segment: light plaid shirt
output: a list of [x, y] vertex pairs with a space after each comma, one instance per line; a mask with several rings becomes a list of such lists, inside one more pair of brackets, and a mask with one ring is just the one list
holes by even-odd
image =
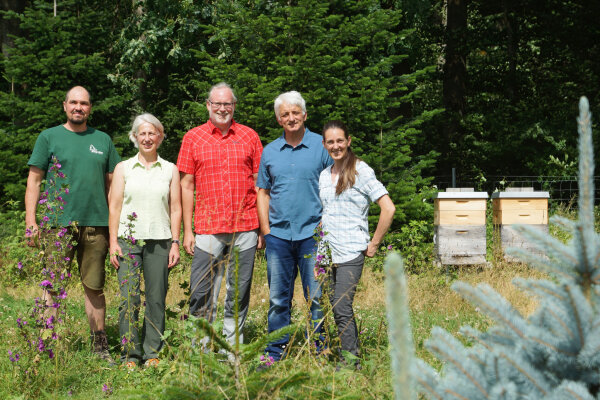
[[197, 234], [208, 234], [229, 233], [254, 230], [259, 226], [256, 208], [256, 192], [253, 174], [258, 173], [263, 148], [257, 133], [250, 128], [234, 121], [225, 137], [210, 121], [187, 132], [184, 136], [178, 158], [177, 165], [180, 172], [194, 175], [196, 195], [194, 222], [194, 229]]
[[321, 201], [323, 206], [322, 227], [326, 234], [324, 238], [330, 244], [332, 256], [332, 262], [337, 264], [350, 261], [359, 256], [367, 247], [370, 238], [367, 220], [369, 205], [388, 193], [382, 183], [377, 180], [374, 171], [365, 162], [357, 161], [356, 167], [357, 173], [354, 186], [337, 196], [335, 190], [338, 179], [332, 182], [331, 177], [331, 166], [321, 172], [319, 182], [319, 189]]

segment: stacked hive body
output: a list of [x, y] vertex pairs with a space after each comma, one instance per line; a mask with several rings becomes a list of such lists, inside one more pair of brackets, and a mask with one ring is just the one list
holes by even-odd
[[481, 264], [486, 262], [486, 207], [488, 195], [486, 192], [474, 192], [472, 188], [462, 188], [460, 189], [449, 189], [445, 192], [438, 192], [435, 197], [434, 202], [434, 250], [437, 260], [442, 264], [451, 264], [455, 265], [468, 264]]
[[[516, 189], [509, 189], [505, 192], [497, 192], [492, 194], [493, 210], [493, 220], [495, 233], [500, 236], [500, 240], [503, 251], [508, 247], [518, 247], [543, 256], [543, 252], [533, 247], [527, 240], [517, 233], [513, 226], [519, 224], [526, 224], [548, 233], [548, 204], [549, 192], [536, 192], [531, 188], [518, 188]], [[514, 258], [505, 254], [504, 257], [506, 261], [518, 261]]]

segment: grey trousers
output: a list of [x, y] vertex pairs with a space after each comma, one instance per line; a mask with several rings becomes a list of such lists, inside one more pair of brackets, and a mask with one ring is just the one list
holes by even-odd
[[[168, 288], [168, 257], [171, 246], [171, 240], [144, 240], [144, 246], [135, 245], [129, 248], [125, 241], [119, 238], [119, 243], [125, 257], [119, 259], [120, 266], [117, 273], [119, 282], [121, 297], [121, 303], [119, 309], [119, 328], [123, 349], [121, 355], [121, 361], [138, 360], [156, 358], [164, 343], [161, 337], [164, 333], [165, 325], [165, 301]], [[137, 324], [141, 304], [140, 293], [140, 274], [142, 270], [145, 284], [146, 304], [143, 326], [143, 346], [138, 333]]]
[[330, 276], [330, 300], [333, 307], [334, 318], [337, 326], [341, 344], [341, 349], [347, 351], [356, 356], [359, 356], [359, 350], [358, 333], [353, 311], [352, 307], [357, 285], [361, 277], [364, 263], [364, 253], [349, 262], [342, 263], [331, 269]]
[[[228, 246], [220, 255], [216, 257], [202, 250], [196, 246], [192, 263], [190, 281], [191, 293], [189, 314], [208, 320], [211, 324], [216, 317], [217, 300], [224, 272], [227, 266], [226, 292], [223, 333], [230, 344], [235, 344], [235, 320], [234, 316], [235, 296], [235, 261], [233, 246]], [[240, 343], [243, 343], [243, 336], [242, 332], [248, 312], [256, 246], [239, 252], [238, 286], [239, 292], [239, 303], [238, 324], [240, 336]]]

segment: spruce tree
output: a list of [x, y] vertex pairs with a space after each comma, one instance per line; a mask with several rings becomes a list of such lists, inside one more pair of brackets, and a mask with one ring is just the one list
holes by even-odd
[[9, 199], [23, 199], [27, 172], [27, 161], [38, 134], [43, 130], [64, 122], [65, 118], [62, 104], [66, 91], [74, 85], [83, 85], [90, 91], [94, 105], [89, 124], [112, 135], [129, 122], [129, 116], [122, 111], [128, 109], [126, 100], [115, 89], [107, 78], [114, 62], [111, 51], [114, 32], [120, 32], [122, 20], [119, 16], [131, 6], [130, 0], [64, 0], [60, 2], [55, 17], [52, 2], [35, 0], [21, 13], [11, 11], [3, 12], [3, 17], [17, 22], [20, 29], [20, 35], [13, 38], [13, 45], [6, 50], [7, 56], [1, 60], [2, 78], [0, 82], [0, 189], [0, 205]]
[[418, 384], [420, 392], [432, 399], [597, 399], [600, 380], [600, 236], [594, 230], [594, 168], [591, 126], [591, 116], [587, 99], [582, 97], [579, 104], [580, 114], [578, 119], [579, 141], [579, 214], [576, 222], [555, 216], [551, 221], [572, 233], [572, 239], [566, 244], [551, 236], [525, 226], [519, 228], [520, 232], [548, 256], [535, 256], [523, 250], [514, 249], [509, 252], [550, 275], [552, 279], [542, 280], [516, 278], [513, 283], [537, 298], [539, 306], [531, 316], [524, 316], [505, 299], [487, 284], [481, 284], [475, 287], [459, 282], [451, 287], [496, 322], [487, 332], [480, 332], [468, 326], [462, 328], [461, 333], [473, 346], [466, 346], [442, 328], [433, 328], [432, 337], [426, 343], [427, 348], [445, 363], [440, 374], [420, 359], [414, 366], [413, 378]]

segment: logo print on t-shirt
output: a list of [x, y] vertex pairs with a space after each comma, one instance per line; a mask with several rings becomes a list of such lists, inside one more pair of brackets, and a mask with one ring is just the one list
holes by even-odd
[[96, 149], [93, 145], [94, 144], [90, 144], [90, 145], [89, 149], [91, 153], [98, 154], [103, 154], [103, 152], [99, 150]]

